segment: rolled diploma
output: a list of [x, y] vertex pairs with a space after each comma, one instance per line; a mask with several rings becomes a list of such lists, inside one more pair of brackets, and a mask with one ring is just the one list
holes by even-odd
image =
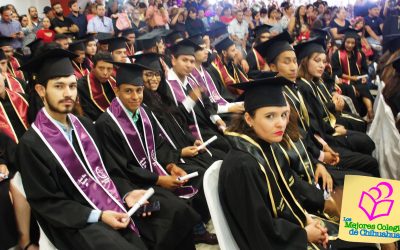
[[8, 176], [2, 173], [0, 173], [0, 178], [7, 179], [8, 177]]
[[197, 147], [198, 150], [202, 150], [202, 149], [206, 148], [207, 144], [208, 145], [217, 139], [217, 136], [214, 136], [212, 137], [201, 145]]
[[198, 176], [198, 172], [196, 172], [198, 171], [191, 173], [184, 176], [178, 177], [178, 179], [177, 177], [178, 181], [183, 181], [191, 178], [196, 177]]
[[144, 203], [145, 202], [151, 197], [154, 193], [155, 192], [153, 188], [149, 188], [145, 193], [131, 208], [128, 212], [129, 217], [131, 217]]

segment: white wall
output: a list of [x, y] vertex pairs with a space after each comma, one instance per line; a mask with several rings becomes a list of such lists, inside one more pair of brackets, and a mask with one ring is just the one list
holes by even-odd
[[30, 6], [34, 6], [38, 9], [39, 17], [43, 17], [43, 14], [42, 14], [44, 6], [50, 6], [50, 0], [0, 0], [0, 5], [13, 4], [16, 8], [19, 14], [27, 14], [28, 10], [28, 9]]

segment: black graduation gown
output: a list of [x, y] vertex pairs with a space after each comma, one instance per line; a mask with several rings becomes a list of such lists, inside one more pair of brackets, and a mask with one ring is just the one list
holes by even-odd
[[[108, 169], [111, 175], [115, 171], [123, 172], [124, 176], [137, 185], [144, 188], [155, 186], [158, 179], [158, 174], [142, 168], [132, 153], [119, 128], [116, 126], [114, 121], [108, 113], [103, 113], [96, 122], [95, 126], [101, 140], [106, 158], [113, 162]], [[180, 151], [173, 149], [168, 142], [159, 136], [156, 136], [159, 134], [156, 122], [152, 118], [149, 111], [146, 111], [150, 118], [153, 129], [155, 142], [156, 156], [159, 163], [164, 167], [170, 163], [175, 163], [189, 173], [196, 171], [199, 171], [199, 177], [191, 179], [188, 183], [200, 189], [199, 194], [195, 196], [194, 200], [200, 199], [204, 202], [199, 202], [200, 209], [195, 209], [202, 213], [203, 217], [208, 218], [209, 214], [202, 187], [202, 180], [205, 172], [205, 168], [195, 165], [180, 162]], [[137, 127], [142, 139], [144, 138], [143, 131], [141, 124], [141, 117], [137, 122]], [[179, 198], [173, 197], [171, 202], [175, 202]], [[187, 221], [190, 222], [190, 216]], [[196, 200], [195, 204], [198, 204]]]
[[0, 224], [0, 250], [6, 250], [16, 245], [18, 241], [18, 234], [13, 206], [10, 198], [9, 191], [9, 186], [10, 180], [13, 176], [16, 170], [15, 166], [14, 161], [16, 146], [15, 142], [5, 134], [0, 132], [0, 164], [5, 164], [9, 171], [9, 178], [0, 182], [0, 217], [2, 221]]
[[[303, 98], [310, 122], [310, 127], [306, 129], [308, 133], [320, 135], [331, 147], [334, 150], [340, 154], [340, 161], [338, 166], [347, 169], [354, 169], [370, 173], [375, 176], [379, 176], [378, 163], [375, 158], [366, 153], [371, 153], [374, 147], [373, 141], [365, 137], [365, 135], [359, 132], [349, 131], [346, 136], [333, 137], [334, 130], [330, 125], [328, 121], [324, 121], [322, 117], [326, 117], [322, 108], [323, 108], [321, 104], [318, 105], [319, 100], [313, 95], [311, 90], [302, 86], [303, 88], [300, 95], [306, 94]], [[289, 87], [294, 94], [301, 85], [293, 84], [286, 88], [285, 89], [285, 93], [290, 94], [288, 89]], [[287, 98], [291, 103], [299, 109], [300, 103], [294, 98]], [[313, 155], [317, 158], [318, 156]]]
[[[14, 108], [13, 109], [13, 105], [8, 97], [8, 95], [7, 94], [5, 99], [0, 98], [0, 101], [3, 106], [8, 117], [12, 125], [17, 137], [18, 138], [22, 137], [22, 136], [26, 131], [25, 127], [24, 126], [18, 116]], [[23, 94], [23, 98], [25, 98]]]
[[249, 50], [247, 55], [246, 58], [247, 63], [248, 61], [249, 68], [248, 77], [252, 79], [258, 79], [262, 78], [263, 74], [262, 74], [263, 72], [258, 68], [257, 63], [256, 56], [253, 50]]
[[[225, 85], [223, 81], [220, 76], [219, 72], [213, 67], [215, 66], [210, 65], [210, 66], [206, 68], [207, 72], [209, 73], [211, 77], [214, 82], [217, 89], [220, 94], [226, 101], [230, 102], [234, 102], [237, 98], [237, 96], [231, 92], [229, 90]], [[228, 64], [230, 65], [226, 65], [226, 67], [230, 75], [233, 75], [234, 69], [232, 68], [237, 67], [232, 63]], [[236, 68], [237, 71], [241, 69]]]
[[[276, 171], [277, 167], [271, 157], [271, 155], [267, 156], [272, 168], [265, 166], [266, 175], [264, 174], [259, 165], [256, 154], [260, 157], [260, 153], [255, 150], [248, 151], [246, 147], [252, 148], [252, 145], [245, 140], [236, 138], [236, 144], [233, 140], [233, 147], [227, 155], [222, 164], [219, 177], [219, 194], [222, 207], [230, 229], [240, 249], [244, 250], [249, 249], [253, 250], [276, 249], [307, 249], [307, 235], [304, 229], [288, 210], [288, 206], [280, 206], [284, 210], [277, 209], [278, 216], [274, 216], [273, 210], [275, 206], [271, 200], [271, 194], [275, 197], [281, 197], [281, 193], [271, 192], [266, 180], [267, 174], [269, 181], [273, 179], [271, 169], [277, 175]], [[276, 184], [270, 182], [270, 186]], [[243, 143], [244, 147], [239, 145]], [[263, 146], [263, 150], [267, 148]]]
[[[213, 143], [208, 146], [212, 154], [212, 156], [218, 159], [222, 159], [229, 150], [230, 146], [229, 142], [225, 139], [224, 135], [219, 131], [216, 125], [211, 122], [210, 117], [212, 114], [216, 114], [215, 105], [211, 102], [209, 98], [203, 94], [202, 98], [204, 106], [198, 100], [193, 108], [195, 113], [197, 121], [203, 141], [207, 140], [214, 136], [219, 137]], [[178, 103], [178, 107], [182, 114], [190, 124], [194, 124], [194, 119], [192, 113], [189, 113], [184, 106], [180, 103]], [[166, 88], [166, 95], [173, 101], [173, 96], [171, 92], [170, 88]], [[188, 96], [191, 89], [188, 83], [186, 92], [186, 96]]]
[[[373, 102], [374, 99], [369, 91], [368, 87], [364, 84], [361, 83], [361, 79], [355, 82], [352, 80], [350, 85], [342, 84], [340, 86], [344, 95], [349, 96], [352, 100], [359, 114], [363, 117], [366, 113], [366, 109], [362, 101], [362, 98], [368, 98]], [[363, 75], [368, 74], [368, 67], [365, 54], [361, 50], [360, 52], [362, 57], [361, 62], [361, 68], [359, 69], [357, 68], [356, 57], [352, 55], [349, 59], [350, 74], [353, 76], [356, 75]], [[340, 62], [338, 50], [332, 55], [331, 62], [333, 74], [340, 78], [343, 74], [342, 66]], [[355, 96], [354, 92], [351, 86], [354, 86], [359, 93], [359, 97]]]
[[[80, 104], [83, 110], [85, 116], [89, 118], [94, 121], [98, 119], [98, 117], [104, 112], [98, 108], [95, 104], [91, 98], [88, 84], [87, 77], [82, 77], [82, 78], [78, 80], [78, 93]], [[115, 94], [113, 90], [109, 84], [104, 84], [103, 87], [108, 100], [110, 101], [114, 99], [115, 98]]]
[[367, 125], [365, 121], [360, 117], [359, 116], [346, 111], [338, 112], [335, 109], [335, 104], [333, 103], [331, 95], [327, 87], [326, 87], [324, 82], [320, 81], [316, 83], [317, 90], [321, 97], [321, 99], [324, 103], [327, 108], [331, 113], [335, 115], [336, 121], [336, 123], [344, 126], [345, 128], [361, 132], [366, 133]]
[[[188, 215], [179, 205], [158, 211], [148, 218], [134, 218], [136, 224], [142, 237], [138, 237], [129, 229], [115, 230], [102, 222], [88, 224], [87, 220], [92, 209], [73, 184], [57, 161], [36, 133], [30, 128], [21, 140], [17, 150], [17, 162], [21, 168], [21, 173], [28, 200], [38, 221], [48, 237], [58, 249], [147, 249], [142, 240], [146, 241], [149, 248], [166, 235], [158, 233], [162, 224], [167, 229], [179, 218], [189, 219]], [[114, 171], [110, 176], [116, 185], [121, 197], [137, 187], [126, 179], [122, 173]], [[157, 189], [150, 201], [159, 200], [162, 207], [167, 207], [166, 202], [170, 197]], [[98, 142], [92, 122], [85, 118], [80, 118], [81, 122], [96, 142]], [[82, 158], [75, 136], [73, 143], [79, 154]], [[106, 166], [112, 164], [103, 159]], [[179, 237], [187, 237], [182, 233]]]

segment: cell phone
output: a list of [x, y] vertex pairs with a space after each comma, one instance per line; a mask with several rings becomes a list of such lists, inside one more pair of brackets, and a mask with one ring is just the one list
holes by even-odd
[[134, 215], [138, 217], [141, 217], [143, 213], [151, 212], [155, 212], [160, 210], [160, 202], [157, 200], [153, 202], [151, 202], [142, 206], [136, 211]]

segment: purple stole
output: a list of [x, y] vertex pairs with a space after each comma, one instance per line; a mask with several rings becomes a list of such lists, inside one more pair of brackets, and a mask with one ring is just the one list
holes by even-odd
[[[78, 119], [72, 114], [67, 115], [75, 132], [78, 142], [86, 163], [87, 169], [75, 150], [71, 142], [67, 139], [59, 125], [55, 124], [43, 108], [37, 115], [36, 119], [32, 126], [34, 130], [39, 136], [51, 152], [68, 176], [71, 181], [84, 198], [94, 209], [103, 211], [108, 210], [123, 213], [127, 213], [122, 200], [113, 182], [108, 175], [97, 147], [92, 138]], [[129, 227], [133, 232], [139, 236], [139, 232], [132, 219]]]
[[197, 82], [199, 86], [206, 90], [208, 95], [212, 102], [216, 103], [219, 105], [227, 105], [228, 103], [219, 93], [212, 79], [206, 70], [201, 66], [201, 68], [204, 74], [204, 79], [200, 73], [195, 67], [190, 76]]
[[[110, 116], [116, 124], [119, 129], [136, 160], [142, 168], [147, 170], [160, 176], [166, 176], [168, 174], [156, 159], [156, 149], [152, 124], [145, 110], [141, 106], [139, 109], [139, 113], [141, 118], [145, 142], [143, 142], [138, 130], [132, 119], [129, 117], [120, 100], [116, 97], [111, 103], [107, 111]], [[176, 190], [179, 196], [186, 196], [184, 198], [189, 198], [195, 195], [198, 190], [190, 186], [185, 186]]]
[[[186, 97], [186, 93], [185, 93], [183, 88], [180, 83], [176, 80], [166, 80], [167, 83], [169, 87], [176, 105], [178, 105], [178, 103], [182, 103]], [[203, 141], [201, 135], [201, 134], [197, 121], [196, 115], [193, 109], [191, 113], [192, 113], [195, 124], [191, 124], [190, 123], [189, 128], [192, 134], [195, 138], [200, 140]], [[197, 87], [199, 87], [194, 81], [194, 80], [188, 77], [188, 83], [191, 87], [193, 89]], [[199, 100], [203, 106], [202, 101], [203, 100], [199, 99]]]

